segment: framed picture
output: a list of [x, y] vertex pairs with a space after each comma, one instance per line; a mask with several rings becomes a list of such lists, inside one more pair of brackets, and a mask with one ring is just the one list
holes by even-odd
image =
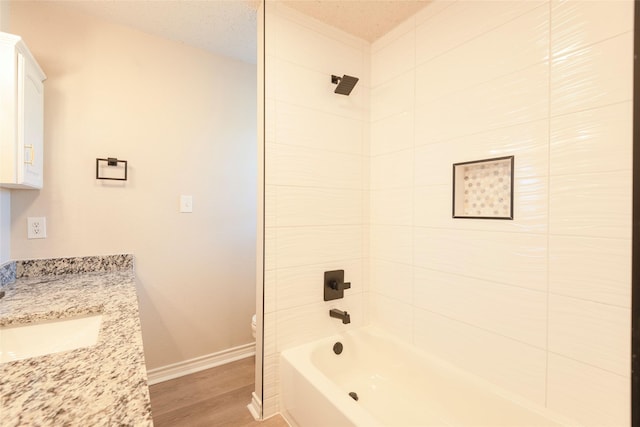
[[513, 220], [513, 202], [514, 156], [503, 157], [481, 160], [458, 163], [453, 164], [453, 218], [498, 219]]

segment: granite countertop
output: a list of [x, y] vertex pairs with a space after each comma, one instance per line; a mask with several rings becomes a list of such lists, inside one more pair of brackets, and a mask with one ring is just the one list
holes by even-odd
[[0, 301], [0, 325], [27, 323], [49, 319], [55, 319], [102, 312], [98, 343], [94, 346], [4, 363], [0, 363], [0, 426], [152, 426], [150, 403], [133, 269], [121, 271], [93, 272], [19, 278], [13, 283], [2, 287], [6, 294]]

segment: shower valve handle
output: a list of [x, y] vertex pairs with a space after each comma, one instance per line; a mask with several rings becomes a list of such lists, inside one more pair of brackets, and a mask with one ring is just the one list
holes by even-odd
[[345, 289], [350, 289], [351, 287], [351, 283], [349, 282], [339, 282], [335, 280], [331, 280], [333, 281], [330, 281], [330, 287], [334, 290], [338, 291], [342, 291]]

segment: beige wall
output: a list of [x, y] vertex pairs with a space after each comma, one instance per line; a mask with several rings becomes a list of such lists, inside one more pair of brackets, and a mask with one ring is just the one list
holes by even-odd
[[[9, 190], [4, 189], [0, 189], [0, 265], [10, 259], [10, 206], [11, 194]], [[8, 0], [0, 0], [0, 31], [5, 32], [9, 32], [9, 25], [10, 3]]]
[[0, 0], [0, 31], [5, 32], [9, 32], [10, 20], [10, 0]]
[[[144, 343], [148, 368], [155, 368], [220, 351], [251, 342], [250, 320], [255, 308], [256, 140], [256, 65], [236, 61], [69, 11], [59, 3], [16, 2], [12, 6], [12, 32], [22, 35], [48, 76], [45, 86], [45, 185], [40, 192], [14, 192], [12, 196], [12, 257], [16, 259], [107, 254], [128, 252], [135, 255]], [[109, 156], [129, 161], [129, 180], [125, 183], [95, 180], [95, 158]], [[47, 216], [47, 238], [43, 240], [26, 240], [26, 216]], [[179, 195], [193, 195], [193, 214], [178, 213]]]

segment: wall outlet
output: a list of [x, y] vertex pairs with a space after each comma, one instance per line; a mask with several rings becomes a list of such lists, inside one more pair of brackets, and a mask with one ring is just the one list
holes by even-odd
[[27, 234], [28, 239], [41, 239], [46, 238], [46, 217], [28, 217], [27, 220], [28, 227]]

